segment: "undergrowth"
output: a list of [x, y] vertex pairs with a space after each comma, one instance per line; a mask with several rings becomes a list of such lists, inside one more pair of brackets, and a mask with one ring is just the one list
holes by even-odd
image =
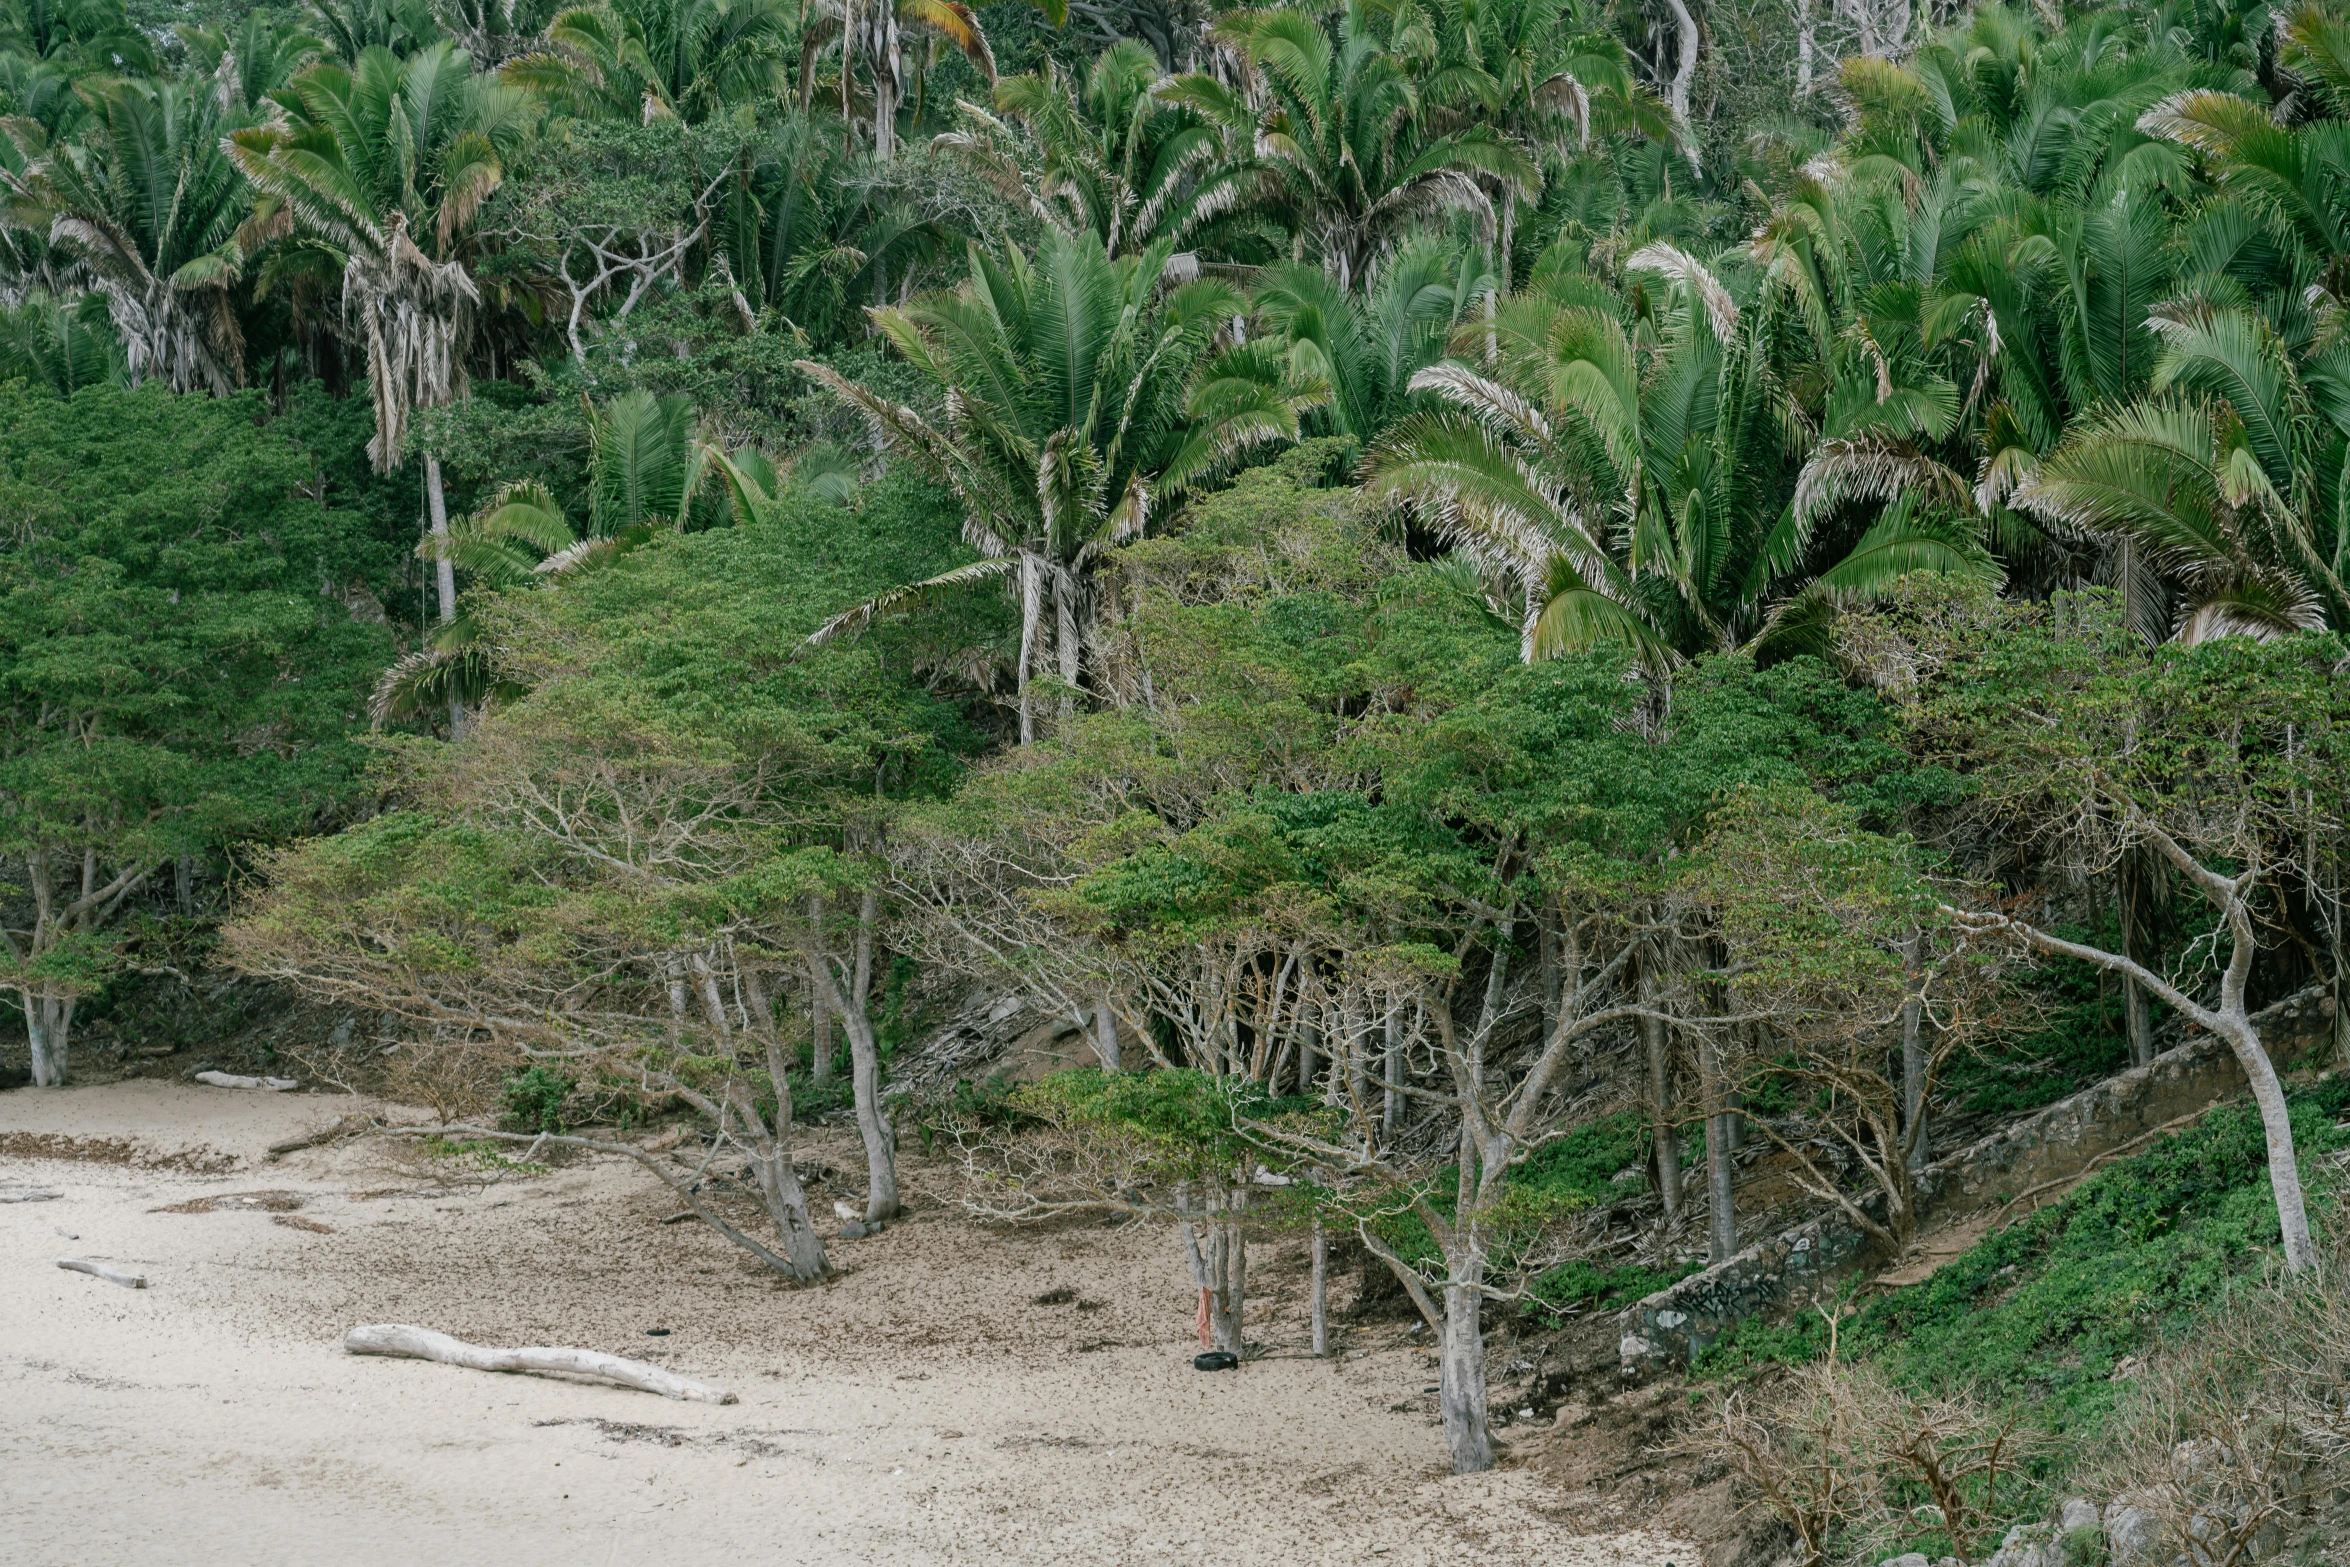
[[[2090, 1177], [2059, 1202], [1989, 1235], [1927, 1279], [1852, 1310], [1840, 1327], [1845, 1354], [1878, 1365], [1903, 1386], [1933, 1395], [1968, 1390], [1987, 1400], [2028, 1405], [2030, 1420], [2068, 1450], [2093, 1435], [2128, 1385], [2125, 1360], [2154, 1351], [2274, 1267], [2279, 1230], [2257, 1110], [2242, 1102], [2216, 1107], [2193, 1125]], [[2313, 1207], [2321, 1218], [2333, 1208], [2335, 1155], [2350, 1145], [2350, 1077], [2337, 1077], [2290, 1095], [2294, 1133]], [[1703, 1380], [1739, 1379], [1773, 1366], [1808, 1362], [1826, 1351], [1826, 1321], [1816, 1314], [1785, 1324], [1745, 1323], [1700, 1354], [1692, 1372]]]

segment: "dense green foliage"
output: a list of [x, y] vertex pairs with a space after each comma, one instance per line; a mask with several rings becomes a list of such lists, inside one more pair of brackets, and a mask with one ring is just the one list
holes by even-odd
[[[1958, 1134], [2089, 1085], [2185, 1026], [2340, 979], [2350, 733], [2350, 26], [2326, 8], [1599, 1], [1333, 0], [1246, 8], [659, 0], [477, 7], [26, 2], [0, 11], [0, 835], [10, 966], [42, 1082], [58, 1078], [74, 1003], [103, 991], [165, 884], [251, 872], [224, 944], [234, 965], [414, 1028], [460, 1064], [445, 1094], [519, 1136], [687, 1104], [748, 1150], [790, 1260], [728, 1233], [799, 1280], [825, 1272], [787, 1146], [793, 1113], [857, 1117], [877, 1223], [896, 1215], [884, 1070], [952, 996], [1020, 994], [1103, 1059], [1017, 1088], [940, 1084], [922, 1124], [978, 1140], [1027, 1199], [1170, 1212], [1169, 1183], [1354, 1229], [1433, 1320], [1502, 1294], [1537, 1325], [1619, 1305], [1737, 1248], [1749, 1168], [1899, 1251], [1917, 1228], [1915, 1170]], [[2339, 1146], [2330, 1089], [2259, 1126], [2233, 1110], [2108, 1172], [1852, 1326], [1913, 1387], [1969, 1376], [2071, 1431], [2103, 1418], [2109, 1369], [2258, 1269], [2294, 1168]], [[1456, 1465], [1491, 1462], [1458, 1343], [1443, 1375]], [[1811, 1328], [1781, 1325], [1718, 1345], [1720, 1366], [1808, 1355]]]
[[[2116, 1371], [2191, 1332], [2199, 1315], [2270, 1276], [2278, 1222], [2260, 1158], [2261, 1129], [2249, 1106], [2229, 1105], [2090, 1176], [2060, 1200], [1994, 1231], [1925, 1281], [1861, 1304], [1840, 1325], [1845, 1353], [1889, 1367], [1904, 1383], [1933, 1390], [1965, 1389], [2030, 1407], [2035, 1423], [2079, 1446], [2130, 1390]], [[1824, 1353], [1828, 1333], [1820, 1316], [1779, 1325], [1750, 1322], [1706, 1350], [1697, 1368], [1702, 1375], [1731, 1376]], [[2309, 1170], [2318, 1173], [2350, 1142], [2350, 1081], [2338, 1076], [2293, 1099], [2295, 1128]]]

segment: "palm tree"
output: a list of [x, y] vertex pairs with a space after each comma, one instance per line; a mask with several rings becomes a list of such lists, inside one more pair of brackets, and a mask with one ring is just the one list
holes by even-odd
[[[1420, 89], [1429, 126], [1446, 132], [1486, 124], [1525, 147], [1565, 158], [1588, 152], [1595, 136], [1634, 135], [1669, 144], [1678, 133], [1667, 108], [1637, 83], [1622, 45], [1600, 20], [1557, 0], [1372, 0], [1371, 11], [1383, 27], [1387, 50], [1405, 61]], [[1518, 191], [1512, 183], [1499, 181], [1500, 235], [1496, 264], [1504, 289], [1510, 286]]]
[[1743, 312], [1710, 269], [1674, 247], [1657, 243], [1632, 256], [1627, 268], [1659, 278], [1661, 307], [1637, 335], [1623, 314], [1592, 300], [1587, 285], [1561, 298], [1521, 294], [1499, 312], [1497, 364], [1485, 374], [1454, 361], [1423, 370], [1411, 382], [1446, 405], [1405, 421], [1372, 462], [1371, 489], [1415, 503], [1424, 517], [1487, 568], [1510, 578], [1524, 596], [1523, 655], [1531, 661], [1614, 640], [1656, 666], [1697, 651], [1764, 641], [1801, 647], [1833, 606], [1871, 597], [1911, 570], [1990, 573], [1989, 560], [1962, 520], [1910, 503], [1888, 507], [1856, 536], [1826, 533], [1797, 512], [1785, 398], [1766, 355], [1772, 335], [1759, 310]]
[[[632, 389], [599, 408], [583, 399], [590, 445], [587, 529], [578, 533], [549, 486], [537, 479], [509, 482], [479, 511], [419, 545], [418, 556], [464, 570], [486, 585], [503, 588], [561, 579], [605, 564], [684, 524], [701, 486], [709, 453], [692, 439], [697, 413], [690, 397]], [[438, 709], [469, 710], [493, 695], [510, 695], [476, 621], [469, 613], [446, 620], [421, 647], [397, 660], [380, 678], [369, 709], [376, 724]]]
[[[530, 99], [521, 91], [476, 74], [463, 52], [443, 41], [402, 60], [382, 46], [363, 49], [354, 66], [323, 60], [300, 73], [290, 89], [299, 111], [290, 123], [239, 130], [228, 138], [231, 155], [264, 199], [259, 223], [290, 232], [341, 262], [345, 323], [364, 343], [376, 421], [368, 452], [379, 473], [398, 466], [412, 409], [445, 405], [466, 391], [465, 355], [479, 293], [462, 256], [465, 238], [477, 212], [503, 179], [504, 163], [530, 124]], [[426, 486], [433, 534], [448, 533], [438, 455], [426, 452]], [[441, 621], [456, 619], [455, 575], [444, 550], [438, 576]], [[451, 707], [452, 726], [462, 726], [462, 708]]]
[[[998, 258], [973, 245], [968, 280], [960, 290], [869, 313], [880, 333], [945, 394], [944, 428], [811, 360], [799, 367], [864, 412], [880, 438], [955, 492], [965, 509], [965, 538], [982, 556], [970, 565], [888, 592], [833, 617], [807, 640], [812, 647], [897, 608], [984, 583], [1017, 582], [1022, 632], [1015, 673], [1021, 742], [1035, 738], [1030, 680], [1050, 642], [1068, 713], [1085, 674], [1095, 569], [1114, 545], [1139, 536], [1155, 514], [1238, 453], [1263, 441], [1297, 436], [1299, 412], [1322, 395], [1319, 387], [1284, 386], [1275, 374], [1225, 375], [1205, 365], [1217, 326], [1245, 310], [1245, 303], [1224, 284], [1202, 279], [1169, 285], [1170, 238], [1135, 256], [1111, 258], [1098, 236], [1045, 231], [1032, 259], [1015, 249]], [[1186, 394], [1196, 366], [1204, 370], [1199, 392]]]
[[231, 107], [257, 114], [266, 108], [273, 95], [289, 86], [294, 76], [325, 51], [323, 42], [294, 28], [282, 26], [265, 11], [250, 11], [234, 29], [208, 24], [184, 24], [174, 29], [193, 68], [211, 77], [214, 89]]
[[2155, 318], [2164, 342], [2148, 399], [2087, 419], [2019, 488], [2012, 502], [2059, 525], [2134, 545], [2181, 588], [2172, 634], [2188, 643], [2229, 634], [2272, 636], [2321, 625], [2350, 626], [2350, 515], [2343, 510], [2343, 465], [2350, 452], [2350, 348], [2334, 344], [2298, 367], [2273, 328], [2251, 311], [2197, 309]]
[[[992, 87], [998, 77], [993, 55], [974, 8], [963, 0], [814, 0], [803, 29], [799, 82], [800, 106], [805, 111], [813, 101], [816, 61], [828, 48], [841, 50], [840, 90], [842, 119], [849, 119], [853, 63], [863, 63], [871, 80], [874, 155], [886, 159], [895, 153], [898, 114], [907, 87], [902, 35], [910, 29], [934, 34], [962, 51]], [[1066, 19], [1066, 0], [1027, 0], [1058, 28]]]
[[[1096, 57], [1081, 92], [1054, 62], [1038, 73], [1005, 79], [994, 88], [994, 114], [963, 104], [964, 128], [937, 137], [935, 145], [958, 151], [1000, 192], [1065, 232], [1092, 231], [1113, 256], [1137, 253], [1165, 234], [1190, 244], [1195, 226], [1227, 209], [1246, 173], [1228, 154], [1227, 138], [1195, 115], [1160, 98], [1155, 91], [1165, 79], [1149, 46], [1126, 38]], [[1014, 124], [1027, 132], [1027, 145], [1013, 132]]]
[[[2243, 193], [2259, 210], [2281, 221], [2318, 264], [2317, 284], [2336, 305], [2350, 303], [2350, 121], [2330, 116], [2282, 125], [2268, 107], [2232, 92], [2205, 89], [2180, 92], [2149, 109], [2137, 123], [2142, 132], [2170, 139], [2204, 156], [2224, 188]], [[2350, 27], [2312, 6], [2304, 8], [2286, 28], [2287, 60], [2305, 75], [2321, 106], [2350, 109]]]
[[1419, 399], [1409, 388], [1414, 376], [1443, 357], [1457, 334], [1468, 324], [1472, 308], [1493, 293], [1497, 282], [1478, 262], [1476, 252], [1441, 240], [1424, 238], [1406, 242], [1379, 270], [1366, 296], [1347, 291], [1323, 269], [1303, 263], [1278, 263], [1262, 269], [1250, 298], [1261, 339], [1282, 353], [1289, 380], [1295, 384], [1327, 383], [1330, 399], [1314, 418], [1367, 448]]
[[228, 294], [244, 263], [236, 232], [250, 209], [250, 190], [222, 148], [222, 136], [248, 122], [243, 114], [224, 110], [216, 84], [202, 78], [173, 81], [119, 78], [84, 84], [98, 121], [87, 136], [54, 145], [31, 164], [21, 182], [28, 198], [53, 215], [49, 240], [80, 259], [111, 312], [134, 383], [156, 375], [177, 393], [203, 386], [222, 394], [243, 381], [243, 340]]
[[836, 341], [855, 321], [862, 301], [887, 302], [889, 279], [906, 277], [938, 255], [946, 240], [941, 227], [871, 175], [870, 165], [847, 149], [847, 128], [825, 117], [788, 111], [746, 157], [748, 202], [736, 206], [722, 232], [730, 267], [754, 309], [772, 306], [818, 345]]
[[1381, 47], [1359, 0], [1352, 0], [1334, 36], [1314, 15], [1287, 7], [1229, 13], [1213, 29], [1218, 43], [1246, 56], [1262, 85], [1260, 110], [1256, 96], [1200, 72], [1172, 79], [1160, 93], [1233, 133], [1259, 174], [1249, 203], [1289, 232], [1297, 248], [1319, 260], [1346, 287], [1356, 286], [1410, 224], [1451, 208], [1466, 208], [1480, 218], [1488, 241], [1495, 233], [1493, 206], [1483, 187], [1489, 180], [1524, 198], [1539, 187], [1538, 171], [1521, 147], [1483, 123], [1438, 136], [1428, 128], [1420, 91], [1403, 62]]
[[45, 293], [32, 293], [17, 305], [0, 311], [0, 380], [19, 379], [69, 397], [82, 386], [121, 382], [127, 379], [123, 356], [103, 297], [92, 293], [69, 305]]
[[783, 0], [600, 0], [595, 4], [565, 9], [548, 23], [544, 47], [512, 59], [502, 72], [508, 82], [526, 86], [577, 114], [632, 121], [674, 116], [696, 124], [739, 105], [760, 105], [784, 92], [788, 69], [785, 46], [793, 18]]

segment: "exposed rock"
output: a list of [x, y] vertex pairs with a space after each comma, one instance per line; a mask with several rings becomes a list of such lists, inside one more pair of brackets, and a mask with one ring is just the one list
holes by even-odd
[[2106, 1559], [2116, 1567], [2137, 1567], [2143, 1562], [2156, 1562], [2162, 1542], [2162, 1526], [2151, 1509], [2126, 1496], [2106, 1504]]
[[2073, 1498], [2063, 1502], [2057, 1510], [2055, 1524], [2060, 1534], [2069, 1535], [2078, 1531], [2100, 1529], [2102, 1525], [2100, 1510], [2087, 1499]]
[[[2017, 1201], [2076, 1176], [2095, 1160], [2170, 1122], [2243, 1091], [2244, 1075], [2224, 1041], [2197, 1033], [2144, 1067], [2122, 1072], [2004, 1128], [1920, 1171], [1914, 1193], [1921, 1218], [1939, 1211], [1967, 1213]], [[1846, 1214], [1833, 1210], [1762, 1241], [1633, 1305], [1622, 1314], [1622, 1371], [1637, 1378], [1666, 1365], [1684, 1365], [1738, 1321], [1794, 1309], [1869, 1262], [1875, 1251], [1870, 1238]], [[2280, 1068], [2332, 1045], [2331, 997], [2313, 986], [2254, 1015], [2265, 1045]]]
[[1879, 1565], [1879, 1567], [1932, 1567], [1929, 1559], [1923, 1552], [1913, 1552], [1891, 1558]]

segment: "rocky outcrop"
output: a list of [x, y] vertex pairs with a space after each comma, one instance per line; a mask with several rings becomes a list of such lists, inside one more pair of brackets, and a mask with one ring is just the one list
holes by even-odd
[[[2123, 1072], [1989, 1135], [1920, 1172], [1914, 1194], [1921, 1219], [2010, 1205], [2078, 1176], [2105, 1158], [2246, 1089], [2245, 1075], [2222, 1040], [2199, 1034], [2140, 1068]], [[1634, 1378], [1666, 1365], [1683, 1365], [1740, 1320], [1801, 1308], [1829, 1285], [1882, 1260], [1869, 1236], [1843, 1212], [1831, 1211], [1749, 1246], [1732, 1257], [1640, 1301], [1623, 1313], [1620, 1355], [1624, 1375]], [[2333, 1049], [2333, 1002], [2315, 986], [2255, 1015], [2264, 1044], [2281, 1069], [2324, 1057]]]

